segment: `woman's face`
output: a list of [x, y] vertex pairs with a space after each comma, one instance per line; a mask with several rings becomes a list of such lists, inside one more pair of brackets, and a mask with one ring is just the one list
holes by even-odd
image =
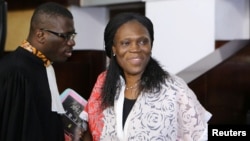
[[113, 52], [114, 53], [118, 63], [123, 70], [125, 75], [141, 75], [144, 71], [149, 61], [151, 53], [151, 41], [148, 30], [140, 23], [138, 21], [134, 20], [126, 23], [119, 27], [115, 35], [114, 40], [114, 44], [112, 48]]

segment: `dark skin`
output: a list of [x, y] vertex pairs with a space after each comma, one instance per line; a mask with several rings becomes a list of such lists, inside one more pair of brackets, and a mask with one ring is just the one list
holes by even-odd
[[45, 24], [35, 25], [33, 27], [29, 34], [27, 41], [33, 46], [43, 53], [50, 61], [55, 62], [63, 62], [67, 60], [72, 54], [73, 46], [75, 45], [75, 41], [73, 40], [66, 40], [51, 33], [43, 30], [41, 30], [41, 28], [46, 29], [59, 33], [63, 33], [67, 34], [76, 32], [75, 31], [74, 24], [73, 20], [65, 17], [57, 16], [55, 19], [55, 17], [47, 19], [42, 23], [46, 23]]
[[[58, 33], [69, 34], [75, 33], [74, 23], [72, 19], [65, 17], [60, 16], [54, 17], [49, 17], [45, 16], [41, 16], [41, 24], [33, 24], [27, 40], [32, 46], [36, 48], [44, 54], [50, 61], [55, 62], [63, 62], [67, 60], [72, 54], [73, 47], [75, 43], [74, 39], [71, 39], [67, 40], [63, 38], [41, 29], [47, 29]], [[78, 141], [82, 140], [83, 133], [81, 129], [80, 129], [76, 131], [76, 137], [73, 141]]]
[[142, 24], [135, 20], [126, 23], [119, 27], [115, 35], [114, 39], [115, 43], [112, 48], [113, 51], [116, 56], [117, 61], [119, 65], [123, 70], [125, 77], [126, 86], [132, 88], [134, 85], [134, 88], [127, 91], [125, 91], [125, 97], [129, 99], [136, 99], [138, 96], [139, 90], [135, 87], [138, 85], [136, 85], [140, 79], [148, 63], [151, 55], [151, 48], [152, 50], [150, 36], [148, 31]]
[[89, 130], [88, 130], [86, 131], [82, 134], [82, 136], [81, 141], [92, 141], [93, 140]]

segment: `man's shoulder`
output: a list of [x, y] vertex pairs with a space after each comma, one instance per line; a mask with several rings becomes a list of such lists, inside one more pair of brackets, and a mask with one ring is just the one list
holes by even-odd
[[29, 62], [31, 62], [29, 58], [23, 53], [21, 53], [25, 51], [21, 48], [17, 48], [17, 49], [5, 55], [1, 58], [0, 59], [0, 73], [8, 73], [19, 72], [23, 72], [27, 71], [32, 67]]
[[18, 49], [16, 49], [16, 50], [8, 52], [7, 54], [3, 55], [0, 59], [0, 65], [4, 67], [9, 64], [16, 64], [14, 63], [18, 61]]

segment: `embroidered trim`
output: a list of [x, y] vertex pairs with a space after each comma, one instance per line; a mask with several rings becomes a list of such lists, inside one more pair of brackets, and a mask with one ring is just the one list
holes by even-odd
[[47, 67], [51, 64], [51, 61], [42, 53], [41, 52], [31, 45], [30, 44], [27, 40], [24, 40], [20, 46], [27, 50], [38, 57], [39, 58], [44, 62], [44, 66]]

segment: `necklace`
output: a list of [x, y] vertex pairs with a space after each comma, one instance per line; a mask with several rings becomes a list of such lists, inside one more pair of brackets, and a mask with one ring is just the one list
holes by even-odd
[[133, 85], [134, 86], [126, 87], [125, 90], [133, 89], [137, 87], [138, 83], [138, 82]]

